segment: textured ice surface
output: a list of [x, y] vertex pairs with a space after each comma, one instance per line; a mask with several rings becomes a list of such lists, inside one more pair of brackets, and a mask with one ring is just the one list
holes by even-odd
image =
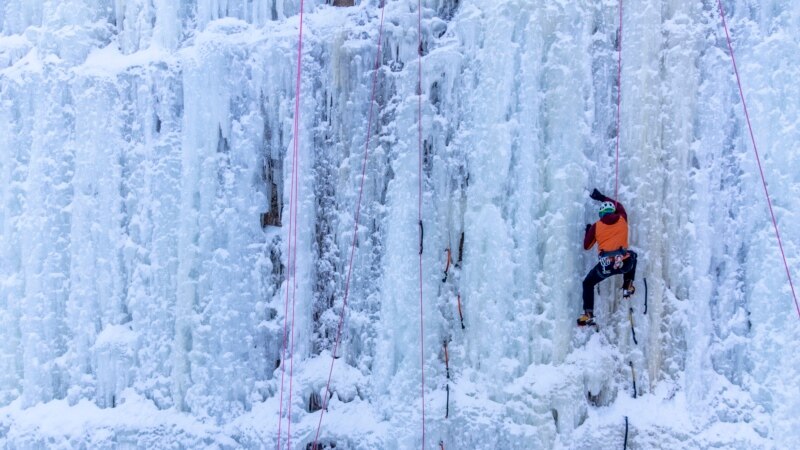
[[[291, 412], [292, 448], [301, 449], [314, 438], [320, 412], [310, 410], [311, 393], [324, 394], [342, 300], [365, 142], [380, 10], [375, 0], [344, 9], [306, 0], [299, 136], [293, 136], [299, 0], [5, 0], [0, 5], [0, 443], [7, 448], [267, 448], [276, 446], [287, 279], [286, 249], [293, 142], [299, 137], [295, 349]], [[620, 299], [618, 279], [600, 285], [597, 308], [600, 332], [575, 331], [581, 280], [595, 258], [580, 248], [583, 226], [597, 216], [587, 194], [594, 186], [613, 194], [618, 12], [615, 1], [425, 0], [423, 12], [423, 266], [426, 446], [453, 449], [620, 448], [628, 416], [630, 448], [791, 448], [800, 438], [796, 425], [800, 410], [800, 323], [788, 289], [714, 1], [645, 0], [626, 3], [624, 18], [619, 196], [630, 212], [632, 245], [639, 251], [638, 292], [632, 303], [638, 346], [631, 338], [627, 301]], [[387, 1], [373, 130], [346, 319], [320, 438], [341, 449], [421, 448], [420, 346], [417, 203], [417, 1]], [[745, 92], [790, 266], [800, 272], [800, 209], [800, 4], [789, 0], [725, 1]], [[450, 344], [449, 418], [445, 419], [444, 341]], [[455, 260], [442, 282], [447, 247]], [[460, 294], [466, 328], [462, 331], [456, 305]], [[644, 276], [650, 288], [646, 316], [644, 312]]]

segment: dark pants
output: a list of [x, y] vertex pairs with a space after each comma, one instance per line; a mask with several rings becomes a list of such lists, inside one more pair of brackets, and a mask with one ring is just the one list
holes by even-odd
[[636, 266], [637, 262], [637, 253], [628, 250], [629, 257], [623, 261], [622, 267], [615, 269], [608, 267], [605, 273], [600, 262], [589, 272], [583, 281], [583, 306], [584, 310], [593, 310], [594, 302], [594, 287], [600, 282], [613, 275], [623, 274], [623, 278], [624, 282], [633, 281], [635, 277]]

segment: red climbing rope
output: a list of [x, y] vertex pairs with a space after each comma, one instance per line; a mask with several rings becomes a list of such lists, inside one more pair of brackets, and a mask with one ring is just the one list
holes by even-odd
[[618, 63], [617, 86], [617, 93], [616, 130], [616, 152], [615, 175], [615, 181], [614, 198], [618, 200], [619, 162], [620, 132], [620, 119], [622, 92], [621, 88], [622, 60], [622, 48], [623, 26], [623, 0], [619, 0], [619, 25], [618, 48]]
[[[295, 358], [294, 350], [295, 322], [295, 312], [297, 285], [297, 275], [296, 271], [297, 259], [297, 235], [298, 221], [297, 216], [299, 208], [298, 206], [299, 190], [299, 170], [298, 166], [299, 160], [299, 105], [301, 78], [301, 71], [298, 71], [296, 83], [297, 83], [297, 93], [295, 111], [294, 162], [293, 164], [294, 176], [293, 178], [295, 195], [294, 198], [294, 224], [292, 240], [293, 253], [292, 268], [292, 315], [291, 338], [291, 355], [289, 385], [289, 397], [287, 421], [287, 449], [291, 449], [291, 410], [293, 391], [293, 370]], [[302, 54], [302, 16], [303, 0], [301, 0], [301, 22], [300, 27], [301, 38], [299, 42], [298, 57], [299, 62]]]
[[288, 299], [291, 279], [292, 297], [291, 344], [291, 356], [289, 384], [289, 395], [287, 409], [287, 448], [291, 448], [291, 414], [293, 383], [294, 343], [296, 291], [297, 286], [296, 277], [297, 230], [298, 190], [299, 128], [302, 61], [303, 25], [304, 0], [300, 1], [298, 52], [295, 99], [293, 157], [292, 175], [290, 183], [290, 197], [289, 226], [287, 234], [287, 268], [286, 289], [283, 354], [277, 443], [276, 448], [280, 449], [283, 407], [283, 397], [287, 343]]
[[[276, 448], [280, 450], [281, 431], [283, 419], [283, 398], [284, 388], [285, 366], [287, 351], [288, 319], [289, 281], [289, 274], [287, 269], [286, 288], [286, 296], [284, 312], [284, 320], [283, 349], [281, 363], [281, 381], [279, 403], [278, 429], [276, 443]], [[291, 239], [287, 238], [287, 268], [291, 259]], [[293, 203], [291, 198], [294, 194], [293, 187], [294, 185], [293, 180], [290, 185], [290, 208]], [[291, 234], [292, 218], [290, 209], [289, 221], [289, 235]]]
[[[283, 397], [285, 381], [285, 367], [287, 356], [288, 330], [288, 323], [289, 309], [288, 305], [289, 299], [289, 272], [287, 269], [286, 286], [286, 296], [284, 314], [283, 352], [281, 362], [281, 382], [279, 402], [279, 408], [278, 427], [276, 448], [280, 450], [281, 431], [283, 419]], [[293, 199], [294, 193], [294, 179], [293, 177], [290, 186], [290, 198], [289, 227], [287, 241], [287, 267], [290, 267], [291, 255], [291, 232], [293, 223], [292, 218]], [[294, 177], [294, 170], [292, 176]]]
[[772, 204], [755, 139], [743, 91], [730, 36], [721, 0], [718, 0], [718, 4], [720, 15], [725, 32], [730, 55], [737, 81], [739, 91], [746, 120], [761, 178], [763, 187], [776, 236], [780, 250], [794, 302], [799, 318], [800, 316], [800, 305], [793, 284], [789, 267], [783, 246], [776, 218], [772, 206]]
[[377, 53], [375, 61], [372, 83], [372, 91], [368, 117], [368, 126], [367, 131], [359, 192], [355, 215], [355, 224], [343, 299], [342, 309], [340, 315], [327, 382], [318, 424], [312, 448], [316, 450], [320, 433], [323, 415], [327, 408], [333, 369], [338, 347], [340, 343], [345, 315], [356, 246], [360, 214], [360, 209], [362, 198], [371, 137], [373, 112], [376, 95], [378, 74], [380, 66], [384, 18], [385, 4], [381, 11], [381, 15], [377, 47]]
[[[418, 197], [418, 218], [420, 226], [420, 240], [422, 240], [422, 163], [423, 159], [422, 120], [422, 30], [421, 26], [422, 12], [422, 1], [418, 0], [418, 53], [419, 57], [418, 72], [418, 155], [419, 162], [418, 167], [419, 184]], [[425, 446], [425, 387], [424, 364], [424, 322], [423, 299], [423, 271], [422, 250], [419, 253], [419, 283], [420, 317], [420, 352], [421, 374], [421, 392], [422, 414], [422, 449], [424, 450]]]

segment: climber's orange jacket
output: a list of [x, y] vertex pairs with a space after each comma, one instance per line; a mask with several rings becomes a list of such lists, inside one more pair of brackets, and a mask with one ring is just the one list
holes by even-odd
[[614, 201], [616, 208], [616, 212], [611, 214], [607, 214], [586, 230], [584, 241], [584, 249], [589, 250], [596, 242], [598, 245], [598, 253], [617, 251], [616, 250], [628, 248], [628, 229], [627, 214], [624, 207], [621, 203]]

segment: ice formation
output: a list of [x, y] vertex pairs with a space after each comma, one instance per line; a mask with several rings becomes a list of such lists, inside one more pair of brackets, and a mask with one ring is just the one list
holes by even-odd
[[[617, 1], [431, 0], [422, 1], [423, 143], [425, 443], [421, 439], [417, 103], [418, 40], [416, 0], [387, 0], [374, 121], [348, 306], [320, 440], [347, 449], [438, 448], [440, 440], [447, 449], [622, 448], [626, 416], [631, 448], [791, 448], [799, 440], [800, 392], [800, 326], [769, 218], [715, 1], [643, 0], [624, 5], [619, 197], [631, 213], [631, 238], [640, 255], [637, 295], [632, 303], [638, 345], [632, 342], [627, 303], [619, 296], [619, 280], [604, 282], [598, 300], [599, 333], [576, 332], [581, 280], [596, 257], [580, 248], [584, 224], [596, 218], [587, 194], [594, 187], [614, 192], [619, 15]], [[381, 4], [364, 0], [349, 8], [305, 0], [299, 134], [293, 132], [300, 0], [7, 0], [0, 4], [0, 445], [8, 448], [271, 448], [277, 440], [286, 281], [286, 240], [294, 139], [299, 139], [295, 337], [291, 445], [300, 450], [313, 441], [320, 412], [311, 407], [312, 394], [323, 394], [342, 303], [364, 152]], [[792, 273], [800, 275], [800, 37], [800, 3], [787, 0], [726, 0], [726, 8], [753, 124]], [[443, 345], [447, 340], [452, 380], [446, 380]], [[446, 248], [452, 250], [453, 264], [442, 282]], [[461, 328], [457, 304], [460, 295], [465, 327]], [[644, 315], [644, 277], [650, 294]], [[283, 444], [289, 405], [284, 405]]]

